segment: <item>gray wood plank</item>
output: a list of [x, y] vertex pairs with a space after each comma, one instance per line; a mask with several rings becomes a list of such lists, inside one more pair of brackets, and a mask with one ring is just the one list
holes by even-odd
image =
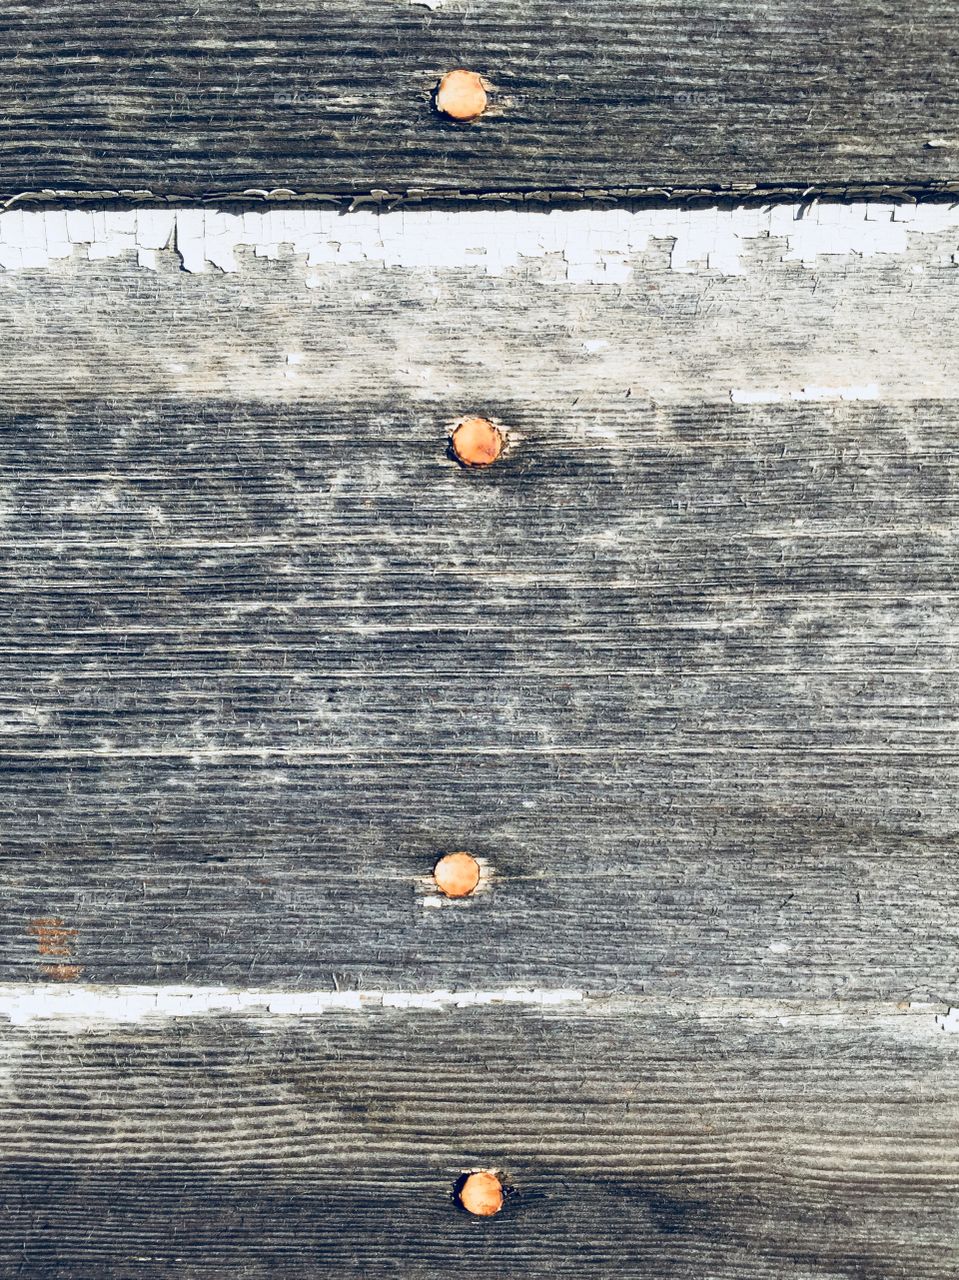
[[[572, 281], [554, 253], [490, 275], [479, 267], [239, 259], [237, 272], [191, 275], [162, 250], [154, 273], [130, 260], [67, 260], [1, 277], [2, 561], [1, 977], [145, 981], [375, 987], [551, 985], [693, 997], [725, 995], [949, 999], [956, 987], [956, 457], [955, 231], [945, 226], [873, 257], [829, 256], [803, 268], [774, 237], [742, 240], [742, 274], [677, 269], [668, 243], [657, 239], [609, 284]], [[464, 473], [445, 454], [448, 423], [475, 410], [498, 417], [514, 435], [509, 455], [487, 473]], [[429, 907], [423, 880], [440, 850], [467, 847], [493, 867], [490, 891], [448, 910]], [[732, 390], [773, 387], [781, 403], [733, 404]], [[847, 402], [839, 391], [875, 384], [875, 399]], [[52, 953], [40, 947], [42, 929], [66, 931]]]
[[[105, 1025], [41, 1023], [6, 1029], [0, 1041], [3, 1077], [0, 1241], [4, 1275], [31, 1277], [351, 1277], [544, 1276], [743, 1280], [949, 1279], [959, 1263], [959, 1170], [954, 1139], [959, 1079], [955, 1044], [930, 1010], [862, 1009], [602, 1001], [555, 1010], [483, 1009], [437, 1013], [381, 1010], [300, 1020], [266, 1015]], [[450, 1190], [465, 1169], [499, 1168], [513, 1191], [497, 1218], [470, 1219], [451, 1203]]]
[[[0, 19], [0, 40], [11, 53], [0, 74], [4, 108], [0, 147], [3, 199], [26, 193], [152, 192], [161, 198], [275, 189], [302, 194], [544, 192], [699, 190], [955, 190], [957, 115], [954, 57], [958, 32], [955, 6], [940, 1], [802, 0], [756, 5], [745, 0], [719, 0], [679, 6], [655, 0], [596, 0], [573, 6], [550, 0], [453, 0], [431, 7], [394, 0], [314, 0], [294, 6], [274, 0], [210, 0], [199, 6], [164, 0], [146, 7], [58, 0], [44, 5], [7, 4]], [[442, 73], [464, 64], [488, 77], [493, 102], [486, 116], [464, 128], [437, 118], [430, 97]]]

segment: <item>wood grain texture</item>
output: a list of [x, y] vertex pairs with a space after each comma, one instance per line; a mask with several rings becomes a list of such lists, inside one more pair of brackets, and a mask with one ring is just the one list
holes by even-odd
[[[321, 1277], [529, 1276], [824, 1280], [951, 1280], [959, 1263], [959, 1174], [954, 1137], [959, 1115], [959, 1069], [954, 1036], [942, 1033], [931, 1011], [769, 1007], [601, 1001], [560, 1011], [379, 1012], [302, 1021], [277, 1018], [191, 1020], [64, 1029], [52, 1024], [8, 1029], [0, 1042], [4, 1097], [0, 1113], [3, 1274], [10, 1277]], [[451, 1203], [449, 1191], [462, 1172], [478, 1166], [500, 1168], [513, 1192], [497, 1219], [471, 1220]]]
[[[10, 54], [2, 68], [3, 122], [0, 132], [1, 195], [128, 192], [167, 198], [247, 191], [311, 194], [542, 192], [702, 190], [955, 190], [959, 112], [954, 91], [957, 15], [945, 0], [844, 0], [704, 1], [680, 6], [656, 0], [594, 0], [577, 6], [550, 0], [449, 0], [433, 10], [398, 0], [208, 0], [199, 6], [164, 0], [145, 7], [60, 0], [42, 5], [7, 4], [0, 19], [0, 39]], [[430, 97], [442, 73], [463, 64], [484, 74], [492, 86], [490, 111], [465, 129], [437, 118]]]
[[[743, 241], [741, 274], [672, 270], [669, 245], [656, 241], [615, 284], [572, 283], [554, 254], [491, 277], [479, 268], [391, 268], [365, 261], [315, 267], [243, 256], [237, 272], [191, 276], [170, 251], [148, 272], [127, 257], [3, 275], [0, 289], [2, 462], [2, 887], [3, 979], [80, 975], [92, 981], [227, 982], [315, 987], [569, 986], [690, 998], [739, 995], [950, 1000], [956, 991], [956, 493], [955, 231], [915, 236], [903, 252], [787, 263], [776, 240]], [[488, 473], [464, 473], [445, 454], [445, 431], [461, 412], [486, 412], [512, 431], [510, 454]], [[430, 908], [423, 880], [440, 850], [467, 847], [492, 865], [490, 891], [449, 909]], [[782, 404], [732, 404], [731, 390], [779, 387]], [[872, 384], [876, 399], [847, 403], [838, 391]], [[64, 931], [60, 954], [41, 951], [42, 930]]]

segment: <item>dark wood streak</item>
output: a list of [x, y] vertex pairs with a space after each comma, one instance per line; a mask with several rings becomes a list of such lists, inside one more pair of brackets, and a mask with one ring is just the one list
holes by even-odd
[[[236, 1276], [359, 1277], [533, 1276], [825, 1280], [950, 1280], [957, 1266], [957, 1061], [952, 1037], [936, 1030], [931, 1012], [662, 1005], [641, 1000], [543, 1011], [495, 1008], [442, 1013], [383, 1011], [309, 1019], [231, 1018], [63, 1029], [41, 1024], [5, 1031], [0, 1057], [13, 1104], [0, 1118], [5, 1157], [0, 1179], [3, 1274], [12, 1277]], [[450, 1190], [463, 1169], [500, 1168], [514, 1190], [497, 1219], [471, 1220], [450, 1202]]]
[[[594, 0], [579, 6], [544, 0], [451, 0], [434, 12], [396, 0], [230, 1], [193, 5], [163, 0], [132, 13], [128, 5], [61, 0], [41, 5], [5, 4], [0, 22], [0, 41], [9, 52], [0, 79], [5, 112], [0, 138], [1, 196], [137, 192], [161, 198], [248, 191], [330, 195], [509, 192], [665, 191], [683, 189], [790, 191], [956, 190], [955, 7], [940, 0], [904, 4], [890, 0], [754, 4], [745, 0], [679, 5], [643, 0]], [[430, 93], [445, 70], [461, 64], [479, 70], [493, 83], [492, 106], [485, 116], [464, 129], [436, 117]]]

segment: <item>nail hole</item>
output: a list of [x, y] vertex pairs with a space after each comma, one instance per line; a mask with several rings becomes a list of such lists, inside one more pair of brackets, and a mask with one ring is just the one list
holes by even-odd
[[505, 442], [503, 433], [487, 419], [476, 417], [465, 417], [457, 424], [450, 437], [451, 447], [455, 458], [465, 467], [483, 467], [491, 465], [502, 453]]
[[455, 898], [466, 897], [473, 893], [479, 883], [481, 872], [478, 860], [468, 852], [455, 852], [444, 855], [436, 864], [433, 873], [435, 882], [440, 891], [448, 897]]
[[454, 1189], [456, 1200], [465, 1211], [475, 1216], [488, 1217], [495, 1215], [502, 1209], [504, 1201], [504, 1189], [502, 1181], [496, 1173], [490, 1170], [474, 1171], [463, 1176], [457, 1183]]
[[487, 93], [481, 77], [475, 72], [464, 69], [457, 69], [449, 72], [442, 77], [435, 95], [435, 103], [438, 110], [450, 118], [459, 121], [469, 121], [475, 119], [485, 111], [488, 101]]

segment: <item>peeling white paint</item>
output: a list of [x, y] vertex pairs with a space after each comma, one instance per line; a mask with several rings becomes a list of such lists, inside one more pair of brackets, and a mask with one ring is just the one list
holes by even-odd
[[252, 1014], [315, 1017], [333, 1013], [394, 1009], [441, 1011], [504, 1004], [544, 1008], [583, 1001], [583, 992], [570, 989], [553, 990], [508, 988], [499, 990], [406, 992], [364, 991], [319, 991], [287, 992], [256, 989], [242, 991], [213, 987], [72, 984], [63, 986], [19, 984], [0, 985], [0, 1017], [17, 1026], [52, 1020], [76, 1023], [137, 1023], [151, 1020]]
[[936, 1023], [941, 1030], [950, 1033], [959, 1033], [959, 1008], [951, 1008], [944, 1014], [936, 1017]]
[[[474, 269], [493, 276], [519, 268], [527, 259], [554, 259], [559, 276], [571, 283], [621, 284], [657, 242], [669, 243], [669, 265], [677, 272], [711, 271], [723, 276], [742, 274], [742, 252], [751, 241], [773, 241], [780, 260], [812, 268], [821, 256], [905, 253], [911, 236], [959, 230], [959, 207], [949, 205], [815, 204], [735, 209], [474, 209], [454, 211], [408, 208], [385, 212], [365, 208], [345, 215], [330, 209], [274, 209], [236, 213], [210, 208], [72, 211], [12, 209], [0, 213], [0, 268], [7, 271], [44, 267], [82, 250], [91, 262], [131, 254], [146, 271], [160, 269], [160, 254], [175, 252], [184, 271], [240, 271], [240, 250], [268, 260], [293, 254], [304, 259], [304, 283], [313, 289], [323, 284], [315, 269], [324, 265], [364, 262], [389, 268], [444, 270]], [[953, 244], [941, 265], [955, 266]]]

